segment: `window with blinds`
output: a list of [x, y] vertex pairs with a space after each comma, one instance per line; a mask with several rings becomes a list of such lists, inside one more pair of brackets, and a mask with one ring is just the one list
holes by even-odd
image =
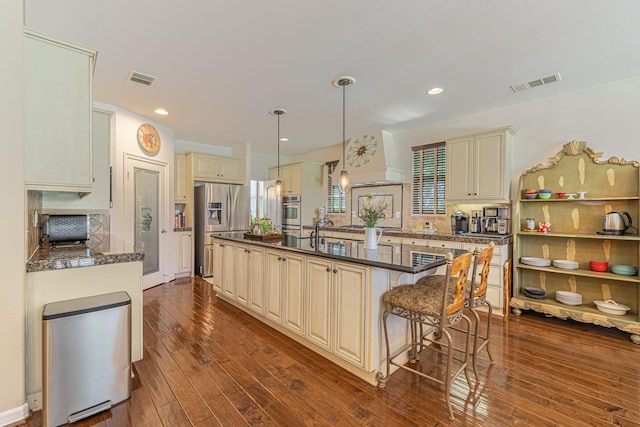
[[445, 142], [436, 143], [412, 147], [412, 214], [446, 214], [445, 199], [446, 167], [446, 147]]
[[346, 195], [341, 192], [339, 185], [335, 185], [333, 184], [331, 175], [337, 168], [339, 161], [326, 162], [327, 190], [327, 213], [346, 213]]

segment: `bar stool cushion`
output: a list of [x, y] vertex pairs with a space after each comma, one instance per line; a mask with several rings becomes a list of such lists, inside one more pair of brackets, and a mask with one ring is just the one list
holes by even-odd
[[[395, 287], [384, 295], [383, 300], [385, 303], [424, 315], [431, 316], [440, 316], [442, 313], [442, 290], [445, 284], [444, 276], [440, 276], [444, 279], [427, 284], [403, 285]], [[455, 287], [449, 288], [448, 305], [454, 300]]]

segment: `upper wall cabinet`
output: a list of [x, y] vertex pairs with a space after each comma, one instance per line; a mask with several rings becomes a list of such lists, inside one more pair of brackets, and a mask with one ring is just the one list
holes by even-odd
[[93, 111], [92, 133], [92, 156], [94, 180], [92, 192], [88, 194], [82, 193], [65, 192], [43, 191], [42, 196], [42, 204], [43, 212], [52, 213], [69, 213], [73, 211], [81, 213], [92, 212], [108, 212], [111, 200], [110, 151], [110, 128], [111, 112], [97, 110]]
[[236, 158], [218, 156], [199, 153], [189, 153], [187, 156], [187, 162], [190, 163], [194, 181], [215, 182], [242, 184], [246, 184], [245, 160]]
[[446, 203], [470, 202], [482, 202], [509, 203], [510, 197], [511, 144], [515, 131], [511, 126], [482, 133], [453, 139], [446, 141], [447, 155]]
[[182, 153], [176, 153], [174, 157], [174, 166], [175, 170], [174, 175], [174, 184], [175, 198], [174, 196], [175, 203], [186, 203], [187, 199], [186, 171], [186, 155]]
[[96, 52], [31, 30], [25, 30], [26, 120], [26, 169], [25, 184], [27, 189], [58, 191], [91, 192], [93, 184], [91, 132], [92, 120], [92, 77]]

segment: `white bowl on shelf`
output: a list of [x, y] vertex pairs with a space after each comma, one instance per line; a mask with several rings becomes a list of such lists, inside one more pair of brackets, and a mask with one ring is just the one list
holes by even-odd
[[569, 270], [578, 269], [579, 265], [580, 264], [576, 261], [564, 260], [553, 260], [553, 266], [561, 269], [565, 269]]
[[617, 303], [612, 300], [605, 301], [593, 301], [598, 310], [608, 314], [619, 315], [625, 315], [631, 308], [627, 306], [622, 304]]
[[542, 258], [530, 257], [521, 257], [520, 260], [522, 264], [530, 265], [532, 266], [543, 267], [550, 266], [551, 264], [551, 260]]

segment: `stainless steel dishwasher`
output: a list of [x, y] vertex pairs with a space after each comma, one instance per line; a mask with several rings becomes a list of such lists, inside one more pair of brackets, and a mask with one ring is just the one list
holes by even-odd
[[131, 390], [131, 299], [125, 291], [51, 303], [44, 306], [43, 315], [43, 419], [45, 427], [56, 426], [73, 422], [105, 410], [118, 403], [129, 398]]

